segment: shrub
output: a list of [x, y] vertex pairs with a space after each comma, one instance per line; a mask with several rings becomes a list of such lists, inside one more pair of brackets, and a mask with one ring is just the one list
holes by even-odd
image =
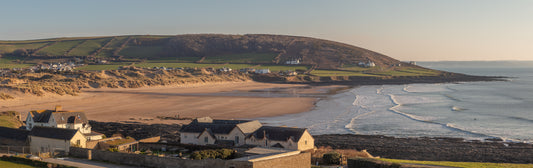
[[341, 155], [338, 153], [334, 151], [334, 152], [327, 153], [323, 155], [323, 159], [326, 164], [340, 164]]
[[214, 158], [223, 159], [230, 159], [234, 158], [235, 153], [236, 152], [230, 149], [217, 149], [215, 150], [207, 150], [197, 151], [191, 154], [190, 157], [191, 158], [197, 160], [198, 160], [210, 158], [216, 159]]

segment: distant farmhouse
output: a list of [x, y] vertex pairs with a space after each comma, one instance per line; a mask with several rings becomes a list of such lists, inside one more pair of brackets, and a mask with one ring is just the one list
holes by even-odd
[[95, 132], [91, 132], [91, 127], [88, 122], [87, 118], [83, 112], [63, 111], [61, 106], [56, 106], [54, 110], [37, 110], [28, 112], [26, 120], [26, 129], [31, 130], [36, 126], [46, 127], [61, 128], [78, 130], [89, 140], [94, 140], [101, 139], [103, 135]]
[[246, 120], [214, 120], [208, 117], [194, 119], [189, 125], [184, 125], [180, 131], [181, 138], [180, 143], [191, 144], [206, 145], [210, 144], [227, 145], [237, 146], [244, 145], [249, 145], [265, 147], [274, 147], [304, 151], [314, 148], [314, 139], [305, 128], [274, 127], [270, 126], [264, 126], [257, 120], [250, 121]]
[[284, 63], [286, 64], [290, 64], [295, 65], [300, 64], [300, 59], [291, 59], [293, 60], [289, 60]]

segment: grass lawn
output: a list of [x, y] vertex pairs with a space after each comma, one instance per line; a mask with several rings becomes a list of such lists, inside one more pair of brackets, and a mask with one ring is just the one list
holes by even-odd
[[253, 67], [256, 69], [268, 69], [272, 72], [276, 72], [289, 70], [293, 71], [300, 70], [305, 71], [309, 68], [307, 66], [297, 65], [260, 65], [262, 66]]
[[16, 122], [15, 118], [13, 116], [9, 116], [4, 115], [0, 116], [0, 126], [3, 127], [13, 128], [17, 128], [21, 126], [20, 124]]
[[371, 72], [371, 74], [379, 75], [384, 76], [435, 76], [441, 74], [438, 72], [433, 70], [429, 70], [413, 68], [403, 68], [401, 69], [394, 70], [379, 72]]
[[206, 58], [202, 63], [253, 63], [272, 63], [272, 61], [276, 56], [278, 54], [272, 53], [245, 53], [241, 54], [232, 54], [215, 56], [207, 57]]
[[533, 168], [533, 164], [522, 164], [500, 163], [493, 163], [471, 162], [461, 162], [439, 161], [417, 161], [409, 160], [387, 159], [378, 159], [380, 160], [394, 163], [398, 163], [423, 164], [427, 165], [448, 166], [453, 167], [474, 168]]
[[318, 76], [377, 76], [375, 75], [369, 74], [365, 74], [361, 72], [346, 71], [328, 70], [314, 70], [310, 73], [313, 75]]
[[103, 39], [98, 39], [88, 40], [83, 43], [75, 48], [70, 52], [67, 54], [70, 56], [85, 56], [89, 55], [95, 51], [103, 46], [107, 42], [111, 39], [109, 38], [101, 38]]
[[35, 168], [32, 166], [27, 165], [23, 164], [20, 164], [11, 162], [3, 161], [0, 160], [0, 167], [11, 168]]

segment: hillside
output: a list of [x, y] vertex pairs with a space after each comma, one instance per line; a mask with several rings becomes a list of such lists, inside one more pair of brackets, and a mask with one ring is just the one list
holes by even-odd
[[92, 37], [62, 38], [21, 41], [0, 41], [0, 55], [15, 57], [20, 60], [35, 59], [79, 58], [90, 59], [105, 59], [119, 61], [131, 61], [147, 59], [152, 60], [162, 59], [181, 62], [216, 63], [258, 63], [281, 64], [291, 60], [300, 60], [302, 64], [322, 69], [338, 69], [343, 67], [357, 64], [361, 62], [373, 62], [378, 66], [387, 68], [400, 63], [399, 61], [376, 52], [346, 44], [314, 38], [293, 36], [252, 34], [248, 35], [230, 35], [198, 34], [196, 35], [159, 36], [126, 36]]

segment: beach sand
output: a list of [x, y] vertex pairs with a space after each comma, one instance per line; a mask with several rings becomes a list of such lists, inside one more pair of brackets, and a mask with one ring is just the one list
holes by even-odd
[[84, 111], [90, 120], [106, 122], [138, 122], [150, 124], [154, 123], [171, 124], [187, 122], [180, 120], [162, 120], [157, 118], [158, 116], [167, 117], [193, 118], [206, 116], [222, 119], [248, 119], [304, 112], [308, 111], [313, 108], [318, 97], [313, 95], [326, 94], [328, 90], [336, 86], [328, 86], [310, 87], [306, 85], [261, 83], [257, 82], [244, 82], [232, 83], [231, 82], [184, 86], [168, 86], [137, 88], [106, 88], [86, 89], [78, 96], [62, 96], [49, 94], [44, 96], [22, 95], [17, 95], [15, 100], [0, 101], [0, 111], [14, 111], [21, 112], [24, 120], [29, 110], [53, 109], [57, 105], [61, 105], [64, 110]]

